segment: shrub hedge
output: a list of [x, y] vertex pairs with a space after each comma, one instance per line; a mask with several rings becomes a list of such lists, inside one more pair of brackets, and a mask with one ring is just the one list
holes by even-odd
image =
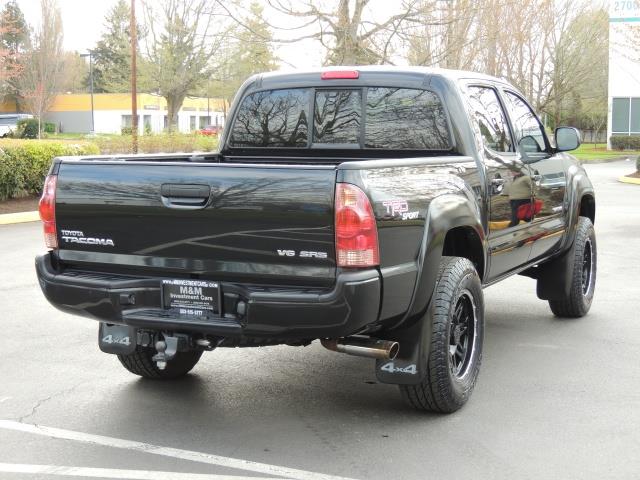
[[[18, 120], [15, 131], [10, 135], [12, 138], [33, 139], [38, 138], [38, 118], [27, 118]], [[55, 123], [49, 122], [42, 122], [40, 126], [42, 134], [55, 134], [57, 129]]]
[[[200, 151], [207, 152], [216, 150], [218, 146], [218, 138], [214, 136], [209, 136], [194, 134], [170, 133], [160, 134], [140, 135], [138, 138], [138, 149], [139, 153], [165, 153], [188, 152]], [[129, 135], [113, 135], [111, 136], [98, 136], [91, 140], [97, 144], [102, 154], [123, 154], [132, 152], [132, 137]]]
[[[132, 140], [130, 136], [111, 135], [113, 136], [97, 136], [89, 140], [65, 140], [61, 139], [37, 140], [0, 139], [0, 202], [7, 199], [39, 194], [52, 160], [55, 156], [76, 155], [113, 154], [126, 154], [132, 152]], [[204, 151], [214, 151], [218, 144], [218, 137], [175, 133], [177, 134], [143, 135], [139, 137], [139, 153], [166, 153]]]
[[82, 141], [65, 142], [61, 141], [35, 140], [4, 140], [0, 141], [0, 201], [8, 199], [40, 194], [44, 179], [49, 169], [52, 159], [57, 156], [72, 155], [85, 155], [100, 154], [99, 148], [95, 144]]
[[619, 150], [640, 150], [640, 135], [635, 136], [611, 136], [610, 139], [612, 149]]
[[16, 130], [14, 136], [17, 138], [33, 139], [38, 138], [38, 120], [35, 118], [19, 119], [16, 125]]

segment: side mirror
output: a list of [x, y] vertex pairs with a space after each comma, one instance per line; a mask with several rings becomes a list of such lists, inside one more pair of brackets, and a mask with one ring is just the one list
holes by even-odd
[[555, 131], [555, 137], [556, 151], [561, 152], [567, 151], [571, 151], [576, 149], [581, 145], [580, 135], [579, 131], [575, 128], [571, 127], [558, 127]]

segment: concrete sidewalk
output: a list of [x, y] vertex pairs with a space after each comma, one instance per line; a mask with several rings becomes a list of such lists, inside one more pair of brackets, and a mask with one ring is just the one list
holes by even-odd
[[5, 225], [38, 221], [40, 220], [38, 211], [31, 211], [29, 212], [21, 212], [5, 214], [0, 214], [0, 225]]

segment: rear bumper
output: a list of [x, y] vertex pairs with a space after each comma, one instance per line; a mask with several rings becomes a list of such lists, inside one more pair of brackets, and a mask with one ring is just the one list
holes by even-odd
[[161, 309], [161, 277], [137, 277], [73, 270], [56, 272], [49, 253], [36, 257], [36, 269], [41, 289], [49, 302], [60, 310], [104, 322], [128, 325], [142, 329], [200, 333], [224, 337], [242, 337], [289, 341], [341, 337], [362, 331], [366, 326], [378, 320], [381, 286], [378, 270], [367, 270], [339, 273], [333, 289], [272, 289], [220, 282], [223, 301], [221, 314], [205, 318], [183, 317]]

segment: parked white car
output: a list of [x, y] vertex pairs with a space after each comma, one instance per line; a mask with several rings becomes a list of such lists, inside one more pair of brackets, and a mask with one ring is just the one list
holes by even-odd
[[4, 138], [11, 134], [17, 127], [17, 124], [19, 120], [27, 118], [33, 118], [33, 116], [29, 114], [0, 114], [0, 137]]

